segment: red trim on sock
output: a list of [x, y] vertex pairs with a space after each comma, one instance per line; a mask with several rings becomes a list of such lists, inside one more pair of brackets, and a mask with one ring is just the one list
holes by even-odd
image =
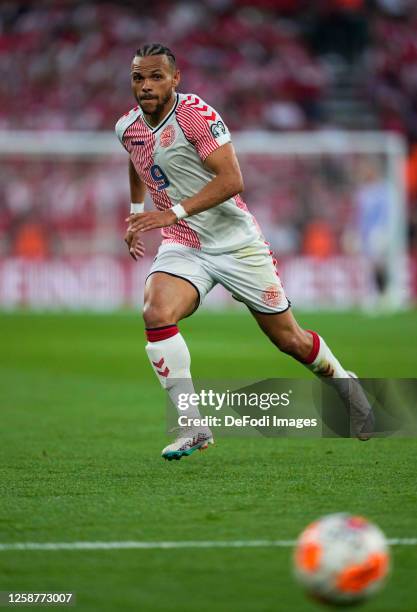
[[303, 360], [303, 364], [304, 363], [308, 365], [314, 362], [318, 354], [320, 347], [320, 339], [319, 335], [315, 332], [311, 330], [305, 330], [312, 335], [313, 341], [313, 345], [310, 353], [307, 357], [307, 358]]
[[174, 336], [180, 332], [176, 324], [173, 325], [165, 326], [164, 327], [147, 329], [145, 330], [146, 336], [149, 342], [158, 342], [169, 338]]

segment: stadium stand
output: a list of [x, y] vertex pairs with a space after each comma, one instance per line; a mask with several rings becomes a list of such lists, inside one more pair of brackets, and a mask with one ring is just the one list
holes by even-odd
[[[112, 130], [116, 119], [131, 106], [128, 66], [134, 49], [145, 40], [161, 40], [175, 50], [182, 73], [182, 91], [197, 91], [202, 98], [214, 104], [223, 114], [231, 130], [265, 129], [271, 131], [312, 130], [339, 127], [395, 130], [405, 135], [411, 145], [408, 173], [411, 249], [417, 251], [417, 19], [417, 5], [409, 0], [323, 0], [313, 3], [306, 0], [212, 0], [201, 2], [158, 0], [150, 2], [76, 2], [64, 0], [17, 1], [0, 3], [0, 129], [61, 130]], [[119, 253], [122, 246], [114, 231], [122, 232], [126, 197], [125, 177], [120, 173], [117, 182], [125, 187], [115, 187], [115, 176], [122, 171], [113, 167], [111, 177], [108, 168], [70, 163], [63, 168], [42, 162], [24, 166], [16, 159], [0, 168], [0, 253], [41, 257], [47, 254], [100, 251]], [[319, 227], [308, 207], [289, 206], [293, 191], [303, 189], [296, 183], [297, 169], [293, 162], [288, 172], [267, 169], [264, 192], [251, 188], [251, 173], [256, 172], [256, 164], [246, 167], [247, 198], [256, 213], [270, 225], [281, 252], [334, 252], [344, 230], [343, 201], [349, 198], [345, 179], [320, 168], [320, 181], [314, 182], [315, 167], [305, 170], [325, 203]], [[55, 237], [48, 241], [34, 222], [35, 211]], [[100, 215], [101, 229], [93, 244], [88, 240]], [[332, 208], [336, 191], [342, 204], [337, 215]], [[308, 197], [300, 195], [299, 202], [307, 202]], [[53, 170], [53, 185], [47, 180]]]

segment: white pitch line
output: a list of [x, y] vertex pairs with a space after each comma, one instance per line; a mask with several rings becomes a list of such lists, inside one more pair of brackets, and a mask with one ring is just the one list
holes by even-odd
[[[288, 548], [295, 545], [295, 540], [237, 540], [233, 541], [169, 541], [153, 542], [131, 541], [109, 542], [61, 542], [39, 543], [35, 542], [17, 543], [4, 543], [0, 544], [0, 551], [44, 551], [67, 550], [105, 550], [142, 549], [146, 550], [155, 549], [211, 548], [246, 548], [279, 547]], [[417, 545], [417, 538], [395, 538], [387, 540], [389, 544], [395, 546], [413, 546]]]
[[237, 540], [235, 541], [171, 541], [151, 542], [131, 541], [109, 542], [93, 542], [43, 543], [30, 542], [26, 543], [12, 543], [0, 544], [0, 551], [17, 550], [96, 550], [119, 549], [169, 549], [192, 548], [233, 548], [256, 547], [289, 547], [294, 545], [296, 541], [288, 540]]

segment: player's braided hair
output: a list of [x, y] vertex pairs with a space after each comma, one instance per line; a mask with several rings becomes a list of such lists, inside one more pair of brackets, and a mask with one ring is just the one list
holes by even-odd
[[159, 43], [147, 43], [136, 50], [136, 56], [141, 57], [145, 57], [155, 55], [166, 55], [172, 67], [175, 68], [176, 64], [176, 60], [174, 55], [172, 51], [167, 47]]

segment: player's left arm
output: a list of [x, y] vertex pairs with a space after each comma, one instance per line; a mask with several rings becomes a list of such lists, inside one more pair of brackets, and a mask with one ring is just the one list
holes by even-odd
[[[233, 145], [229, 142], [221, 146], [214, 151], [205, 159], [204, 164], [215, 176], [196, 194], [180, 203], [189, 217], [214, 207], [243, 191], [244, 187], [242, 175]], [[175, 224], [179, 220], [171, 208], [166, 211], [151, 211], [129, 217], [130, 224], [128, 228], [132, 231], [146, 231]]]

